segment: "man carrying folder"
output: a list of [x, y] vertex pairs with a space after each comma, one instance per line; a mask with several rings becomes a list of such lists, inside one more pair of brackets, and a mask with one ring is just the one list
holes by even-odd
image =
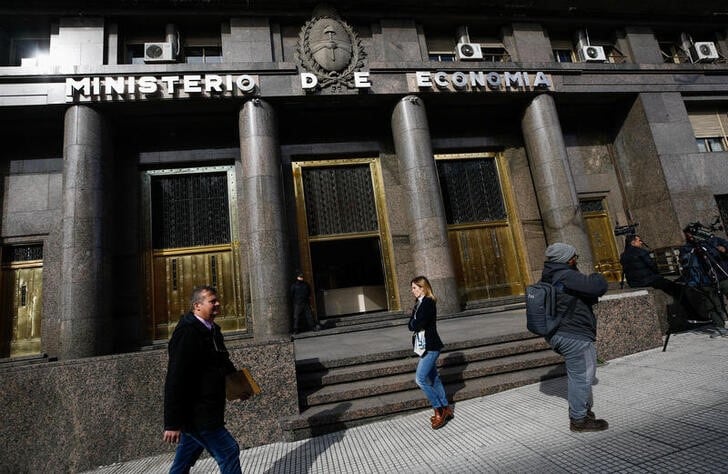
[[220, 303], [215, 289], [208, 286], [194, 288], [191, 299], [191, 311], [181, 318], [168, 344], [169, 360], [165, 388], [163, 441], [178, 444], [170, 473], [188, 473], [205, 448], [216, 461], [222, 473], [241, 473], [238, 443], [224, 426], [224, 415], [226, 399], [226, 376], [237, 371], [229, 358], [219, 326], [213, 322], [220, 309]]

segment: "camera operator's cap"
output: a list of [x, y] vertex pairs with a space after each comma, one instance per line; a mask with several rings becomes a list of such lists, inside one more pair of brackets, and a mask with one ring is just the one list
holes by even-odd
[[571, 245], [563, 243], [558, 242], [552, 244], [547, 247], [545, 254], [546, 259], [550, 262], [563, 263], [567, 262], [576, 255], [576, 248]]

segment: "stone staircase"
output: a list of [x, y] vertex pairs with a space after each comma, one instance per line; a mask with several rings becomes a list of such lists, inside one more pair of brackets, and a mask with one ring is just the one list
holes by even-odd
[[[300, 415], [280, 420], [287, 440], [293, 441], [343, 429], [407, 412], [429, 408], [429, 403], [413, 380], [418, 358], [409, 349], [398, 350], [331, 360], [303, 360], [297, 362], [297, 377], [300, 411]], [[477, 337], [448, 343], [439, 360], [440, 372], [449, 399], [455, 402], [490, 394], [564, 375], [563, 359], [552, 351], [543, 339], [524, 330], [490, 337]]]

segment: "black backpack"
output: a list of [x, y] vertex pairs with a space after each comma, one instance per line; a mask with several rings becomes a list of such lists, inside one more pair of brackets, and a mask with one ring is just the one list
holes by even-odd
[[560, 294], [564, 294], [564, 287], [562, 283], [558, 282], [554, 284], [542, 280], [526, 287], [526, 307], [527, 329], [534, 334], [548, 337], [555, 333], [559, 326], [563, 317], [572, 312], [575, 306], [577, 298], [573, 296], [566, 313], [559, 313], [557, 310], [557, 300]]

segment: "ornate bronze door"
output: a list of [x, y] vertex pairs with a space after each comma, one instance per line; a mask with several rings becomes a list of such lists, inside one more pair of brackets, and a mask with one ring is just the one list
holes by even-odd
[[525, 272], [523, 259], [519, 252], [517, 242], [521, 239], [510, 217], [510, 198], [502, 192], [501, 181], [507, 181], [507, 176], [493, 154], [473, 154], [436, 155], [438, 172], [448, 225], [450, 246], [454, 258], [459, 289], [465, 300], [471, 302], [479, 300], [524, 294], [525, 285], [524, 278]]
[[317, 313], [322, 316], [329, 316], [400, 309], [392, 264], [392, 246], [389, 233], [381, 174], [378, 159], [362, 159], [292, 162], [296, 201], [301, 271], [313, 288]]
[[0, 323], [0, 357], [11, 357], [36, 354], [41, 352], [42, 278], [42, 245], [24, 245], [22, 246], [8, 246], [3, 248], [2, 261], [2, 319]]
[[594, 270], [602, 274], [609, 282], [618, 282], [621, 278], [621, 266], [619, 262], [619, 254], [616, 247], [613, 227], [607, 211], [605, 207], [603, 199], [586, 199], [580, 201], [580, 205], [587, 229], [591, 248], [594, 260]]
[[223, 308], [216, 321], [224, 331], [244, 330], [246, 326], [242, 302], [240, 275], [240, 254], [239, 243], [231, 238], [236, 220], [234, 210], [230, 203], [235, 201], [233, 167], [212, 167], [198, 169], [149, 171], [145, 174], [146, 186], [149, 192], [150, 229], [149, 236], [151, 255], [147, 263], [151, 277], [149, 314], [151, 314], [150, 329], [154, 339], [165, 339], [170, 337], [181, 315], [189, 311], [191, 292], [195, 286], [208, 285], [216, 287]]

